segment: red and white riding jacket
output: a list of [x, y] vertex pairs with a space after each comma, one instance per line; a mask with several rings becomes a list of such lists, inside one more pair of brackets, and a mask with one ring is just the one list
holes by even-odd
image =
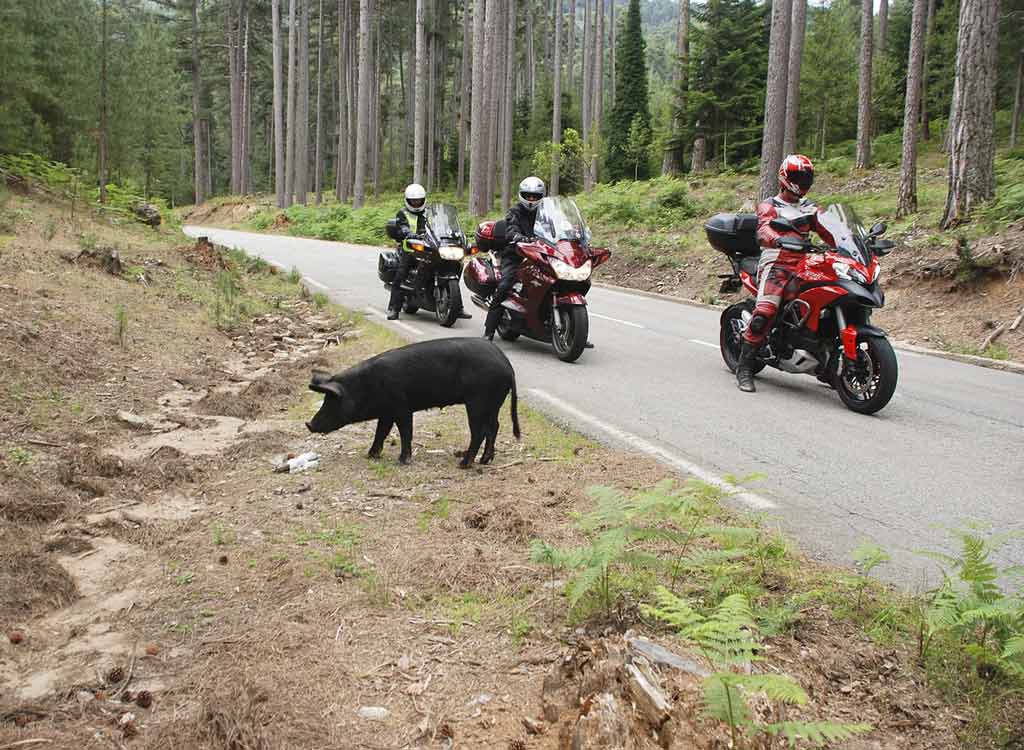
[[[834, 247], [835, 241], [831, 233], [823, 226], [818, 217], [823, 210], [807, 199], [787, 201], [781, 193], [760, 203], [757, 208], [758, 223], [757, 238], [762, 250], [762, 262], [766, 253], [776, 258], [793, 255], [799, 257], [802, 253], [778, 249], [778, 240], [783, 237], [799, 238], [799, 234], [792, 232], [781, 232], [770, 226], [771, 219], [784, 218], [796, 225], [805, 225], [808, 231], [813, 230], [827, 244]], [[770, 249], [775, 252], [767, 253]]]

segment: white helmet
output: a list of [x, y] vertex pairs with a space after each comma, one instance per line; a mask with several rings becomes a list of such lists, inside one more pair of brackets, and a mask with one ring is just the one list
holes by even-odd
[[544, 182], [539, 178], [535, 176], [530, 176], [521, 181], [519, 188], [519, 201], [522, 206], [528, 210], [535, 211], [546, 193]]
[[412, 213], [419, 214], [423, 212], [425, 206], [426, 192], [424, 188], [419, 184], [413, 183], [406, 188], [404, 193], [406, 209]]

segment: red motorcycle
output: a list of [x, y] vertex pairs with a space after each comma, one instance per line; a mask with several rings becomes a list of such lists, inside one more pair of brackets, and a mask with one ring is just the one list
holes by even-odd
[[[590, 235], [575, 203], [566, 197], [547, 197], [542, 200], [537, 210], [534, 229], [536, 236], [533, 241], [517, 243], [518, 252], [525, 257], [519, 269], [517, 282], [502, 304], [503, 312], [497, 331], [502, 340], [513, 341], [521, 336], [552, 344], [559, 359], [568, 363], [578, 359], [588, 344], [589, 322], [585, 297], [590, 288], [593, 269], [610, 258], [609, 250], [590, 247]], [[475, 245], [469, 250], [473, 258], [465, 267], [463, 277], [475, 305], [487, 310], [501, 274], [491, 257], [480, 254], [506, 250], [504, 220], [482, 222], [477, 229]]]
[[[797, 212], [771, 220], [771, 226], [780, 232], [797, 232], [801, 237], [786, 237], [779, 241], [783, 249], [806, 253], [793, 282], [787, 286], [778, 315], [756, 358], [755, 374], [768, 365], [789, 373], [814, 375], [834, 388], [847, 408], [866, 415], [877, 412], [890, 402], [898, 380], [898, 361], [884, 331], [870, 324], [871, 311], [884, 305], [884, 294], [879, 286], [880, 267], [878, 257], [887, 254], [895, 244], [879, 238], [887, 228], [880, 222], [867, 232], [850, 206], [833, 204], [817, 218], [834, 238], [836, 247], [813, 245], [807, 238], [811, 217]], [[743, 286], [752, 297], [728, 307], [722, 314], [720, 324], [720, 350], [728, 368], [735, 372], [744, 332], [753, 315], [758, 288], [757, 281], [759, 246], [756, 236], [757, 218], [754, 214], [717, 214], [704, 225], [708, 239], [713, 247], [728, 256], [734, 273], [724, 276], [723, 291], [734, 291]]]

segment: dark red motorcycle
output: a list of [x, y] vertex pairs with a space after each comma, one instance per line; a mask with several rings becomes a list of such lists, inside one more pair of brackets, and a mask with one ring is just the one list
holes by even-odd
[[[608, 249], [590, 248], [590, 235], [575, 203], [566, 197], [547, 197], [542, 200], [537, 210], [534, 229], [536, 236], [533, 241], [518, 243], [518, 250], [524, 257], [516, 283], [502, 304], [503, 312], [497, 331], [502, 340], [513, 341], [521, 336], [552, 344], [559, 359], [570, 363], [579, 358], [588, 343], [589, 323], [585, 297], [590, 288], [593, 269], [610, 258]], [[484, 253], [506, 250], [505, 221], [482, 222], [477, 229], [475, 245], [471, 249], [472, 260], [465, 267], [463, 278], [472, 295], [472, 302], [487, 310], [501, 274], [493, 259]]]
[[[773, 327], [756, 357], [755, 373], [768, 366], [796, 374], [813, 374], [836, 389], [845, 406], [863, 415], [877, 412], [889, 402], [895, 390], [899, 373], [896, 356], [884, 331], [870, 324], [871, 311], [884, 305], [884, 294], [878, 284], [880, 269], [878, 258], [892, 250], [893, 242], [879, 239], [887, 227], [879, 222], [867, 232], [851, 207], [835, 203], [816, 216], [833, 237], [837, 247], [815, 246], [807, 238], [811, 217], [799, 213], [771, 220], [771, 226], [781, 232], [797, 232], [801, 237], [785, 237], [779, 241], [784, 250], [806, 252], [793, 283], [788, 286]], [[710, 245], [729, 257], [734, 272], [724, 277], [723, 292], [744, 287], [752, 297], [728, 307], [722, 314], [720, 324], [720, 350], [728, 368], [735, 372], [744, 332], [753, 315], [758, 288], [757, 277], [760, 249], [756, 236], [757, 216], [753, 214], [718, 214], [704, 225]]]

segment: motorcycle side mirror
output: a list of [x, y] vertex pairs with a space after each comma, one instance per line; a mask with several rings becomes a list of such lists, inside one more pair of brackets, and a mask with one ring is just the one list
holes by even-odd
[[787, 232], [794, 232], [798, 231], [794, 225], [789, 220], [782, 218], [775, 218], [770, 221], [770, 226], [778, 231]]
[[883, 222], [877, 222], [872, 226], [868, 236], [877, 237], [885, 233], [887, 229], [887, 225]]
[[895, 242], [888, 240], [877, 240], [873, 243], [872, 248], [876, 255], [883, 256], [892, 251], [896, 247]]

